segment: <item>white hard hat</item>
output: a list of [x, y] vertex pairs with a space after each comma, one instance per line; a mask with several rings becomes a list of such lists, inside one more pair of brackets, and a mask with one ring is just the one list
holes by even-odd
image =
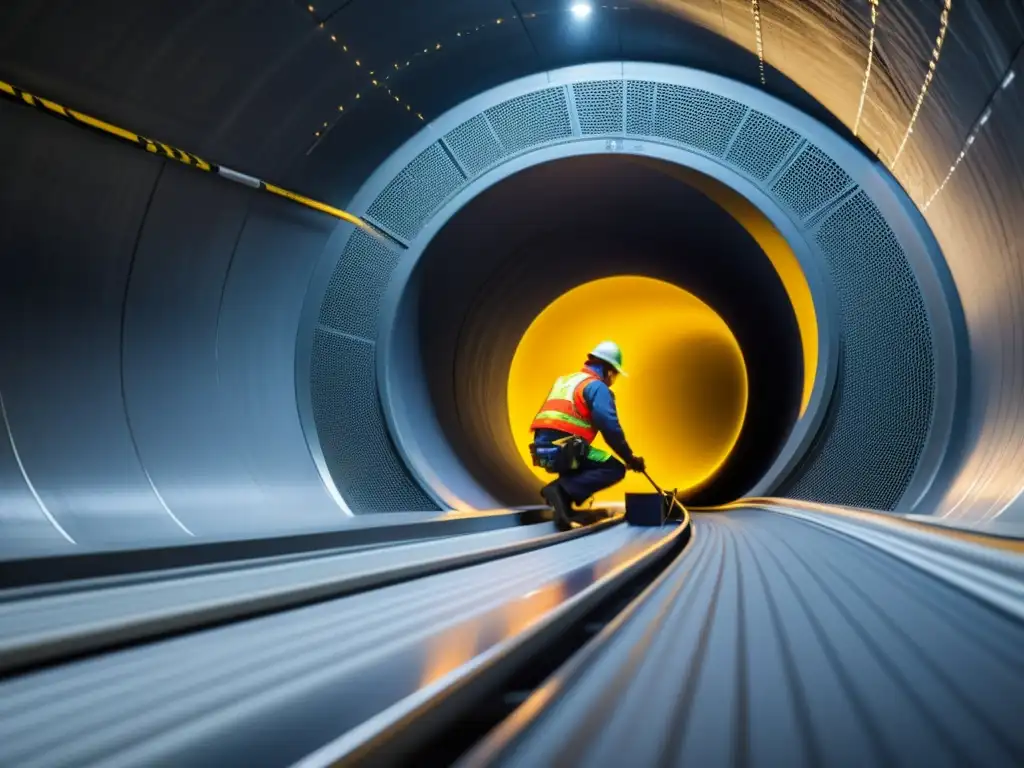
[[590, 352], [590, 356], [609, 364], [620, 374], [624, 376], [628, 376], [622, 365], [623, 356], [620, 347], [613, 341], [606, 340], [601, 342]]

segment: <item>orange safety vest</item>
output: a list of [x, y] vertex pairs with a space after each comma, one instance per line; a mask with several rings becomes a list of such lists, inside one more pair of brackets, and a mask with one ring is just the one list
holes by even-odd
[[590, 382], [601, 379], [590, 370], [584, 369], [580, 372], [558, 378], [554, 384], [544, 404], [531, 424], [530, 430], [548, 429], [557, 430], [580, 437], [590, 443], [596, 438], [598, 431], [591, 421], [591, 410], [583, 396], [584, 389]]

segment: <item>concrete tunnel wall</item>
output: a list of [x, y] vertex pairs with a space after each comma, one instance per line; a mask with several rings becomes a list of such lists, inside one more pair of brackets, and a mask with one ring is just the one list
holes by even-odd
[[[0, 252], [3, 258], [0, 388], [7, 441], [0, 441], [0, 554], [7, 558], [73, 546], [92, 549], [220, 536], [252, 536], [336, 525], [346, 513], [325, 487], [310, 454], [296, 409], [295, 334], [310, 277], [336, 225], [328, 218], [112, 143], [19, 105], [0, 102], [0, 135], [6, 155], [0, 181]], [[552, 8], [519, 25], [493, 23], [460, 46], [450, 33], [482, 17], [512, 15], [505, 2], [432, 8], [385, 2], [306, 11], [304, 4], [276, 3], [243, 9], [229, 2], [132, 3], [110, 0], [102, 5], [7, 3], [0, 9], [0, 78], [343, 207], [374, 169], [431, 117], [484, 89], [544, 68], [622, 56], [694, 66], [755, 84], [760, 77], [745, 3], [732, 4], [720, 30], [708, 19], [639, 7], [582, 35]], [[921, 506], [965, 521], [1021, 518], [1024, 352], [1019, 343], [1024, 316], [1021, 260], [1024, 154], [1019, 127], [1024, 108], [1020, 77], [1002, 86], [1019, 62], [1024, 14], [1010, 1], [954, 7], [938, 65], [895, 174], [919, 206], [933, 200], [925, 212], [956, 280], [970, 334], [972, 387], [951, 467]], [[864, 9], [853, 9], [855, 28], [834, 36], [831, 22], [808, 5], [799, 17], [765, 18], [765, 89], [840, 130], [854, 125], [866, 51]], [[916, 104], [942, 5], [888, 3], [890, 26], [880, 26], [875, 79], [866, 110], [863, 139], [890, 163]], [[419, 49], [427, 37], [446, 40], [442, 53], [420, 59], [394, 86], [416, 111], [402, 109], [336, 49], [345, 40], [382, 65]]]

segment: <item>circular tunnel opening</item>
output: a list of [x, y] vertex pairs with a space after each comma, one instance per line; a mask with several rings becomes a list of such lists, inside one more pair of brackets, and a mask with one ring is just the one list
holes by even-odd
[[[543, 480], [523, 458], [531, 419], [555, 377], [579, 369], [591, 345], [605, 337], [620, 341], [634, 374], [616, 385], [619, 415], [634, 451], [651, 459], [652, 472], [668, 487], [678, 486], [692, 504], [729, 502], [751, 488], [771, 465], [806, 403], [808, 380], [808, 334], [798, 321], [800, 303], [752, 221], [751, 208], [724, 205], [719, 182], [663, 161], [608, 153], [565, 158], [536, 165], [495, 183], [456, 212], [424, 249], [405, 286], [392, 333], [405, 338], [400, 347], [408, 365], [387, 368], [395, 398], [419, 405], [412, 422], [438, 433], [472, 482], [501, 505], [534, 504]], [[620, 500], [625, 490], [643, 490], [644, 479], [637, 476], [603, 494], [601, 500]], [[422, 439], [421, 461], [432, 462], [431, 439]], [[426, 475], [454, 488], [442, 469]], [[455, 480], [454, 497], [473, 498], [473, 492], [462, 493]]]
[[[628, 440], [643, 452], [649, 473], [664, 485], [686, 493], [705, 484], [728, 458], [742, 430], [748, 396], [746, 368], [740, 347], [725, 321], [714, 310], [691, 293], [667, 282], [645, 277], [621, 276], [598, 279], [572, 289], [552, 302], [533, 320], [518, 344], [509, 371], [507, 394], [509, 427], [521, 460], [542, 482], [550, 480], [543, 470], [532, 466], [529, 450], [533, 435], [522, 426], [529, 424], [555, 378], [566, 374], [576, 360], [582, 365], [588, 351], [601, 339], [613, 337], [628, 354], [624, 362], [629, 374], [615, 382], [617, 407], [629, 425]], [[595, 495], [597, 501], [621, 500], [623, 492], [642, 492], [651, 490], [644, 476], [629, 473], [622, 484]], [[611, 450], [599, 435], [594, 445], [605, 450]]]

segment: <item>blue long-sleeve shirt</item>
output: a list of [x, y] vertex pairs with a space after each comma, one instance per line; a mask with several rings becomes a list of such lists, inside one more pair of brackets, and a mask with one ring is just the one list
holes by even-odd
[[[629, 462], [634, 455], [627, 441], [618, 417], [614, 394], [602, 380], [595, 380], [587, 384], [583, 391], [583, 397], [591, 410], [591, 418], [594, 426], [604, 438], [608, 446], [625, 462]], [[566, 434], [556, 430], [538, 430], [535, 437], [540, 442], [549, 442]], [[596, 375], [601, 376], [601, 371], [592, 369]]]

